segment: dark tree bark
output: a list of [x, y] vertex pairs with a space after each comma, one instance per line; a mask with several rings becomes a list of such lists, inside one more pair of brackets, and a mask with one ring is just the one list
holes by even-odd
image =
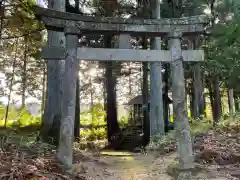
[[233, 90], [234, 89], [230, 88], [228, 90], [228, 100], [229, 112], [230, 116], [233, 116], [234, 110], [234, 97]]
[[5, 113], [4, 124], [4, 128], [8, 127], [7, 126], [8, 115], [11, 98], [11, 95], [14, 81], [14, 77], [15, 73], [16, 63], [18, 51], [18, 39], [17, 37], [15, 44], [16, 48], [15, 46], [16, 50], [15, 48], [15, 55], [13, 60], [12, 69], [12, 76], [10, 82], [9, 88], [8, 101]]
[[205, 109], [206, 105], [204, 92], [204, 80], [203, 73], [201, 73], [201, 83], [200, 81], [201, 85], [198, 87], [200, 88], [199, 93], [199, 115], [205, 115]]
[[203, 113], [204, 117], [207, 117], [206, 108], [207, 107], [206, 100], [206, 94], [204, 92], [203, 97], [203, 106], [204, 104], [203, 109]]
[[142, 91], [143, 97], [143, 118], [144, 116], [143, 123], [143, 128], [144, 136], [143, 145], [145, 146], [149, 143], [150, 137], [150, 128], [149, 117], [148, 100], [148, 96], [149, 92], [148, 87], [148, 63], [144, 62], [143, 65], [143, 93]]
[[194, 98], [193, 105], [193, 118], [199, 118], [200, 116], [200, 106], [202, 105], [199, 105], [203, 103], [201, 101], [202, 99], [202, 94], [201, 89], [202, 91], [201, 82], [202, 84], [201, 79], [201, 75], [200, 66], [201, 65], [198, 64], [194, 65], [193, 76], [193, 100]]
[[216, 75], [215, 75], [213, 80], [214, 94], [214, 124], [218, 123], [221, 117], [221, 97], [219, 85], [219, 77]]
[[60, 87], [60, 77], [59, 62], [53, 60], [51, 61], [47, 61], [47, 83], [46, 100], [44, 112], [44, 118], [43, 116], [44, 121], [42, 122], [41, 135], [43, 141], [58, 146], [59, 139], [59, 135], [61, 119], [61, 104], [60, 94], [62, 94], [62, 90]]
[[[105, 76], [106, 72], [106, 68], [104, 73], [105, 77], [103, 81], [103, 96], [104, 104], [103, 102], [104, 106], [104, 111], [107, 112], [107, 89], [106, 78], [106, 74]], [[105, 120], [107, 121], [106, 117]]]
[[240, 108], [239, 103], [239, 95], [238, 97], [237, 92], [234, 92], [234, 100], [235, 112], [239, 112]]
[[78, 76], [76, 87], [76, 98], [75, 113], [75, 118], [74, 131], [74, 135], [75, 139], [79, 138], [80, 134], [80, 94], [79, 90], [80, 92], [79, 82], [79, 78]]
[[[116, 83], [117, 79], [113, 72], [113, 63], [115, 62], [110, 61], [108, 62], [106, 62], [106, 70], [105, 72], [107, 96], [107, 132], [108, 142], [111, 143], [112, 136], [120, 130], [119, 125], [117, 121], [117, 114], [116, 95]], [[105, 39], [105, 47], [107, 48], [111, 48], [111, 43], [112, 37], [110, 36], [106, 36]]]
[[[52, 60], [47, 62], [47, 90], [46, 94], [47, 94], [45, 107], [44, 112], [44, 116], [41, 129], [41, 134], [42, 140], [48, 143], [54, 144], [54, 145], [58, 146], [59, 140], [59, 134], [61, 122], [61, 117], [62, 111], [63, 89], [62, 84], [63, 80], [63, 76], [65, 69], [64, 60]], [[66, 39], [64, 33], [60, 32], [56, 32], [48, 30], [48, 46], [65, 47]], [[48, 0], [48, 7], [57, 10], [65, 12], [65, 6], [64, 1], [58, 0]]]
[[215, 112], [214, 103], [214, 94], [212, 86], [210, 81], [207, 81], [208, 91], [209, 89], [209, 96], [211, 105], [213, 120], [214, 118], [215, 113], [214, 110]]
[[169, 107], [168, 94], [169, 88], [168, 83], [170, 72], [170, 66], [169, 64], [165, 64], [165, 70], [163, 78], [163, 80], [165, 84], [163, 96], [163, 111], [165, 126], [165, 132], [168, 132], [169, 116]]
[[[42, 98], [41, 103], [42, 101], [41, 108], [41, 112], [45, 111], [44, 110], [45, 105], [46, 93], [46, 72], [47, 74], [46, 69], [46, 65], [44, 61], [43, 70], [43, 78], [42, 82], [43, 86], [42, 91]], [[42, 122], [43, 120], [43, 114], [41, 116], [42, 118]]]
[[[129, 92], [128, 95], [130, 100], [132, 97], [132, 85], [131, 81], [132, 83], [131, 75], [132, 71], [131, 67], [131, 63], [129, 63], [129, 75], [128, 80], [129, 88]], [[133, 109], [131, 105], [130, 110], [130, 116], [129, 114], [130, 118], [129, 120], [131, 124], [135, 124], [133, 122]]]
[[80, 0], [75, 0], [75, 9], [79, 11], [80, 13]]
[[[190, 93], [189, 88], [188, 89], [188, 84], [186, 79], [184, 79], [184, 83], [186, 91], [185, 92], [185, 97], [186, 107], [188, 104], [188, 100], [189, 102], [190, 104], [190, 95], [189, 97]], [[187, 106], [187, 110], [188, 112], [188, 108]]]
[[25, 45], [24, 50], [23, 67], [21, 77], [22, 75], [22, 95], [21, 95], [22, 97], [21, 108], [24, 108], [25, 104], [26, 89], [27, 83], [27, 62], [28, 54], [27, 56], [28, 50], [28, 36], [24, 36], [24, 41]]
[[3, 22], [5, 14], [5, 10], [4, 6], [5, 4], [5, 0], [1, 0], [0, 3], [0, 44], [2, 40], [3, 23]]
[[[194, 95], [194, 99], [193, 108], [194, 118], [198, 118], [202, 115], [204, 114], [204, 108], [203, 95], [204, 91], [203, 82], [203, 73], [201, 71], [201, 64], [199, 63], [195, 63], [197, 64], [193, 65], [193, 83]], [[194, 40], [192, 42], [192, 49], [196, 49], [199, 48], [200, 45], [199, 45], [198, 41]]]
[[70, 0], [66, 0], [65, 9], [66, 7], [66, 12], [69, 12], [77, 14], [84, 14], [80, 11], [79, 2], [80, 4], [79, 0], [75, 0], [75, 6], [72, 6], [69, 1]]
[[[62, 98], [63, 100], [62, 93], [63, 89], [62, 88], [62, 82], [64, 70], [64, 61], [55, 60], [50, 60], [52, 61], [47, 61], [47, 99], [44, 112], [44, 120], [42, 125], [41, 134], [43, 141], [53, 144], [58, 146], [61, 121], [62, 105]], [[76, 11], [77, 7], [72, 7], [69, 2], [69, 0], [66, 1], [66, 3], [61, 3], [65, 1], [55, 0], [49, 0], [49, 8], [53, 8], [57, 10], [69, 12], [74, 13], [81, 14], [80, 10]], [[49, 35], [48, 42], [50, 46], [64, 46], [65, 42], [65, 37], [64, 33], [53, 32], [49, 31]]]
[[[144, 132], [143, 141], [143, 146], [145, 146], [149, 143], [150, 139], [150, 128], [149, 115], [148, 102], [149, 102], [148, 98], [149, 93], [148, 82], [148, 63], [146, 62], [144, 62], [142, 63], [143, 67], [143, 93], [142, 91], [143, 97], [143, 118], [144, 116], [143, 123], [143, 134]], [[143, 49], [147, 49], [147, 40], [145, 36], [143, 39]], [[161, 73], [160, 71], [159, 73]]]
[[190, 83], [190, 87], [191, 85], [190, 90], [190, 113], [192, 118], [196, 118], [196, 114], [194, 113], [196, 113], [194, 107], [195, 107], [194, 104], [195, 106], [194, 92], [194, 87], [193, 83]]

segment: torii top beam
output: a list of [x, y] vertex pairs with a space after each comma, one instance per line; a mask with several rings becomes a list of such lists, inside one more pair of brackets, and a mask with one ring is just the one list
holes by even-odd
[[135, 34], [133, 33], [142, 34], [153, 36], [160, 36], [166, 34], [170, 32], [174, 29], [180, 30], [184, 34], [195, 34], [204, 32], [204, 27], [208, 22], [207, 17], [203, 15], [199, 16], [194, 16], [182, 18], [162, 19], [129, 19], [110, 17], [102, 17], [84, 16], [77, 14], [62, 12], [50, 9], [34, 6], [35, 15], [41, 19], [44, 23], [47, 29], [58, 31], [64, 31], [64, 28], [69, 27], [73, 27], [79, 29], [79, 35], [82, 35], [82, 33], [128, 33]]

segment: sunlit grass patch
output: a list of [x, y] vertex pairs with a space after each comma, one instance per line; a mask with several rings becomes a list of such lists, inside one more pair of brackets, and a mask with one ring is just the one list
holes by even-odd
[[103, 151], [102, 150], [101, 155], [112, 156], [132, 156], [132, 153], [127, 152], [113, 151]]

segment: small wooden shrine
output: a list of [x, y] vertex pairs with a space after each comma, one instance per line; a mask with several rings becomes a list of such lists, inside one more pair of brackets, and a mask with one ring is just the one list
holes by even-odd
[[[135, 125], [142, 125], [143, 119], [143, 111], [142, 107], [143, 103], [143, 96], [141, 95], [139, 95], [137, 96], [132, 99], [127, 103], [126, 104], [126, 105], [133, 106], [132, 110], [131, 114], [132, 112], [132, 123]], [[167, 98], [168, 98], [167, 102], [164, 102], [163, 103], [163, 105], [170, 104], [172, 103], [172, 99], [168, 96]], [[148, 110], [150, 110], [150, 99], [149, 97], [148, 104]], [[163, 102], [164, 100], [165, 101], [166, 98], [163, 98]], [[163, 96], [165, 96], [164, 94]]]

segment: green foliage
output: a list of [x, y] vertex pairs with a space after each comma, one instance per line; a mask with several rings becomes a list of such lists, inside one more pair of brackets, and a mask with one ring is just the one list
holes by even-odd
[[235, 131], [239, 132], [240, 130], [240, 115], [239, 113], [235, 113], [233, 117], [228, 116], [228, 117], [222, 119], [218, 124], [218, 129], [221, 131]]
[[94, 128], [90, 129], [81, 129], [80, 132], [80, 136], [82, 140], [93, 141], [97, 140], [106, 139], [107, 137], [106, 128]]
[[[9, 108], [7, 123], [7, 127], [16, 127], [20, 128], [28, 126], [36, 126], [40, 127], [41, 123], [41, 117], [37, 116], [33, 116], [27, 112], [28, 111], [24, 108], [20, 110], [17, 110], [13, 108]], [[1, 106], [0, 107], [0, 126], [2, 126], [3, 127], [5, 123], [5, 117], [6, 111], [5, 107]]]
[[1, 36], [1, 47], [2, 51], [0, 61], [0, 71], [6, 74], [7, 87], [8, 89], [12, 88], [9, 86], [18, 86], [17, 93], [23, 95], [23, 94], [32, 96], [40, 99], [39, 90], [41, 90], [44, 69], [45, 65], [44, 61], [40, 57], [40, 52], [41, 48], [45, 42], [42, 37], [43, 37], [42, 31], [44, 27], [35, 17], [32, 10], [32, 6], [36, 3], [34, 0], [21, 0], [23, 1], [16, 0], [10, 1], [6, 0], [4, 5], [8, 4], [4, 15], [8, 17], [3, 19], [3, 28]]
[[81, 139], [89, 141], [92, 141], [106, 138], [106, 130], [104, 127], [100, 127], [100, 128], [97, 126], [106, 126], [105, 118], [106, 114], [104, 110], [104, 108], [103, 104], [99, 103], [96, 103], [90, 110], [83, 112], [81, 112], [80, 117], [80, 119], [81, 125], [90, 127], [90, 129], [81, 129], [80, 131], [80, 135]]
[[[80, 132], [81, 139], [84, 139], [89, 141], [93, 141], [107, 138], [107, 134], [106, 127], [107, 125], [105, 120], [106, 114], [103, 104], [99, 103], [95, 104], [94, 104], [93, 108], [87, 111], [81, 112], [80, 117], [81, 126], [88, 128], [87, 127], [90, 129], [81, 129]], [[118, 122], [121, 128], [127, 125], [128, 123], [129, 117], [127, 116], [122, 116]]]
[[56, 150], [56, 147], [49, 144], [38, 141], [36, 141], [38, 134], [36, 131], [34, 132], [21, 131], [10, 129], [1, 129], [0, 131], [1, 147], [7, 145], [5, 146], [9, 146], [9, 144], [14, 144], [18, 146], [18, 150], [26, 150], [30, 152], [31, 153], [38, 153], [42, 155], [43, 154], [53, 150]]
[[172, 162], [170, 165], [169, 164], [166, 171], [168, 175], [171, 175], [169, 176], [174, 177], [174, 179], [178, 179], [177, 178], [181, 171], [179, 164], [177, 161]]
[[190, 119], [189, 122], [190, 127], [191, 135], [194, 136], [199, 134], [208, 132], [213, 126], [213, 122], [211, 120], [205, 119], [198, 119], [196, 120]]
[[122, 127], [126, 126], [129, 122], [130, 116], [122, 116], [119, 121], [120, 128], [121, 127]]
[[106, 113], [105, 113], [103, 104], [99, 103], [98, 103], [94, 105], [90, 110], [86, 111], [80, 113], [81, 124], [84, 125], [89, 125], [91, 124], [92, 126], [96, 126], [105, 125], [106, 124], [105, 119]]
[[218, 17], [218, 23], [214, 25], [211, 29], [211, 35], [205, 44], [205, 52], [206, 56], [205, 67], [205, 73], [210, 80], [213, 75], [218, 75], [225, 86], [235, 88], [236, 92], [240, 87], [237, 82], [240, 80], [240, 68], [239, 70], [240, 64], [240, 60], [239, 62], [240, 56], [239, 52], [240, 44], [240, 40], [239, 36], [240, 30], [240, 8], [239, 1], [235, 0], [229, 1], [231, 0], [223, 0], [217, 4], [214, 10], [215, 13]]
[[[193, 137], [199, 134], [206, 133], [210, 130], [214, 128], [219, 131], [224, 132], [234, 131], [239, 132], [240, 128], [240, 114], [238, 113], [237, 113], [232, 117], [228, 117], [220, 119], [222, 120], [218, 123], [217, 127], [213, 127], [213, 120], [207, 119], [196, 119], [198, 120], [189, 119], [189, 123], [190, 127], [191, 135]], [[156, 150], [159, 152], [165, 148], [166, 147], [176, 142], [175, 134], [175, 130], [171, 131], [171, 132], [164, 136], [157, 135], [151, 138], [148, 148], [150, 150]]]
[[147, 148], [150, 150], [156, 151], [160, 151], [161, 152], [166, 147], [176, 142], [175, 137], [175, 132], [176, 134], [175, 130], [174, 130], [170, 132], [165, 135], [166, 136], [157, 135], [150, 138], [150, 142]]

